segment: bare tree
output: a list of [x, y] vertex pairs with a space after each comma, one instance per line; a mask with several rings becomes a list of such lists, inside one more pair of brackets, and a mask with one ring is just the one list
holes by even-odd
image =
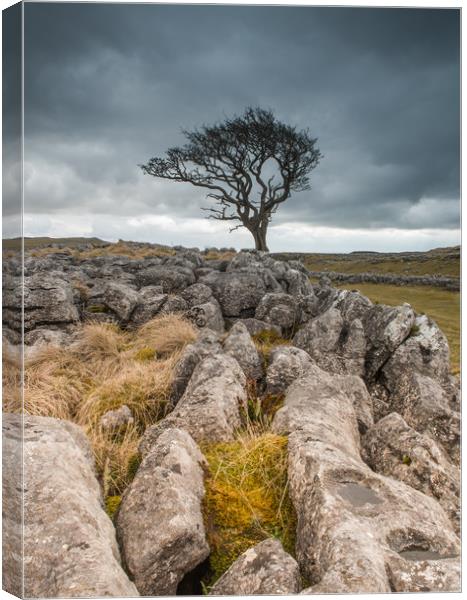
[[322, 155], [315, 145], [317, 140], [311, 137], [308, 130], [298, 130], [277, 120], [272, 111], [259, 108], [247, 108], [244, 114], [212, 126], [205, 126], [193, 131], [183, 131], [188, 141], [184, 146], [169, 149], [164, 158], [151, 158], [146, 165], [140, 165], [144, 172], [160, 178], [189, 183], [210, 190], [206, 197], [216, 200], [215, 206], [202, 209], [210, 212], [209, 218], [226, 221], [240, 221], [231, 231], [243, 226], [253, 234], [256, 250], [268, 251], [266, 240], [267, 229], [272, 216], [280, 205], [290, 197], [291, 193], [310, 189], [308, 175], [317, 165]]

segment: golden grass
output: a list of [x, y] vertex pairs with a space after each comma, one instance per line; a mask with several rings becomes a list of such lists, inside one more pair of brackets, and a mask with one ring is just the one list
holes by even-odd
[[205, 255], [204, 253], [203, 258], [208, 261], [211, 260], [230, 260], [235, 257], [237, 253], [233, 251], [220, 252], [218, 251], [210, 250]]
[[167, 314], [153, 319], [140, 327], [133, 346], [139, 350], [149, 347], [153, 348], [158, 356], [170, 355], [179, 350], [187, 344], [193, 342], [196, 337], [196, 331], [190, 321], [175, 314]]
[[204, 446], [202, 449], [209, 465], [209, 473], [206, 480], [206, 493], [204, 503], [204, 513], [208, 542], [211, 549], [210, 562], [210, 572], [203, 583], [208, 587], [214, 583], [244, 551], [270, 536], [279, 538], [288, 552], [294, 554], [296, 518], [288, 493], [287, 466], [287, 438], [267, 431], [260, 432], [251, 430], [237, 434], [235, 441]]
[[399, 305], [407, 301], [419, 313], [424, 313], [435, 321], [447, 337], [451, 352], [452, 372], [457, 375], [460, 371], [460, 293], [427, 286], [397, 286], [393, 285], [364, 283], [352, 284], [346, 284], [338, 285], [342, 290], [351, 287], [358, 290], [373, 301], [390, 305]]
[[67, 254], [76, 258], [82, 260], [104, 256], [125, 256], [129, 258], [141, 259], [153, 257], [159, 257], [172, 256], [176, 254], [175, 250], [165, 246], [155, 247], [138, 247], [121, 241], [113, 244], [81, 250], [73, 246], [61, 248], [56, 248], [48, 246], [32, 248], [30, 251], [31, 256], [38, 257], [42, 257], [53, 254]]
[[[131, 468], [136, 456], [139, 439], [146, 428], [164, 414], [171, 387], [175, 365], [183, 348], [196, 338], [196, 330], [190, 322], [177, 315], [165, 315], [156, 318], [134, 331], [123, 331], [113, 324], [91, 323], [85, 324], [77, 331], [75, 342], [64, 349], [49, 345], [42, 348], [25, 362], [24, 383], [24, 411], [29, 414], [70, 420], [82, 426], [88, 435], [95, 454], [98, 471], [102, 479], [106, 496], [120, 495], [134, 474]], [[20, 371], [17, 359], [7, 349], [4, 355], [3, 386], [4, 409], [10, 412], [21, 412]], [[104, 413], [118, 408], [126, 404], [133, 413], [134, 422], [123, 431], [113, 432], [102, 431], [99, 422]]]
[[460, 261], [458, 257], [447, 256], [441, 253], [433, 253], [427, 260], [427, 254], [422, 255], [419, 259], [415, 258], [409, 259], [398, 258], [394, 256], [390, 257], [381, 256], [372, 258], [346, 255], [311, 254], [304, 256], [304, 264], [310, 271], [332, 271], [351, 274], [367, 272], [387, 274], [412, 275], [416, 276], [431, 275], [441, 275], [451, 277], [460, 277]]

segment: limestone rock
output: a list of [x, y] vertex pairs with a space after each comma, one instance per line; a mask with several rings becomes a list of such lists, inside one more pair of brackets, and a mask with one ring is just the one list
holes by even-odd
[[223, 344], [224, 352], [236, 359], [248, 379], [257, 380], [261, 378], [263, 373], [262, 363], [255, 345], [247, 329], [244, 324], [240, 322], [236, 322], [230, 330]]
[[139, 289], [139, 295], [140, 301], [131, 315], [131, 325], [136, 326], [140, 326], [158, 315], [161, 311], [168, 298], [168, 294], [162, 293], [162, 286], [147, 286]]
[[206, 328], [200, 332], [199, 336], [195, 342], [186, 346], [176, 366], [173, 381], [170, 399], [172, 405], [176, 405], [185, 391], [189, 381], [198, 363], [208, 356], [215, 356], [222, 353], [222, 348], [219, 335], [210, 329]]
[[285, 552], [280, 541], [273, 539], [267, 539], [244, 552], [215, 584], [210, 591], [210, 595], [256, 595], [295, 594], [300, 591], [301, 579], [298, 564], [289, 554]]
[[319, 316], [307, 322], [297, 333], [293, 339], [294, 345], [307, 351], [314, 361], [325, 370], [339, 374], [352, 373], [360, 376], [364, 374], [367, 343], [363, 326], [359, 319], [355, 319], [349, 324], [345, 323], [341, 313], [337, 308], [331, 307]]
[[180, 295], [182, 296], [187, 303], [189, 309], [190, 308], [207, 303], [212, 299], [212, 292], [211, 288], [206, 285], [202, 283], [194, 283], [183, 290]]
[[392, 413], [382, 419], [367, 431], [362, 441], [365, 460], [373, 470], [384, 475], [389, 476], [404, 482], [414, 488], [437, 499], [451, 519], [455, 529], [459, 534], [460, 506], [460, 472], [449, 460], [448, 456], [434, 441], [429, 435], [419, 433], [409, 426], [399, 414]]
[[434, 379], [443, 384], [449, 378], [450, 368], [450, 354], [448, 342], [445, 336], [435, 323], [425, 315], [420, 315], [415, 319], [413, 328], [414, 332], [398, 347], [384, 366], [383, 371], [386, 386], [391, 390], [395, 388], [400, 377], [411, 373], [416, 372]]
[[257, 307], [255, 313], [255, 318], [277, 326], [283, 334], [288, 334], [299, 324], [301, 317], [299, 306], [297, 301], [294, 296], [282, 293], [269, 293], [264, 295]]
[[415, 373], [407, 375], [401, 373], [400, 377], [393, 384], [393, 391], [389, 398], [390, 410], [400, 413], [408, 424], [420, 433], [427, 433], [443, 447], [454, 461], [458, 463], [460, 459], [460, 413], [452, 409], [449, 395], [437, 381], [429, 377]]
[[266, 292], [266, 286], [263, 280], [251, 273], [235, 272], [226, 273], [212, 272], [201, 278], [201, 283], [205, 284], [211, 288], [215, 297], [218, 301], [221, 307], [222, 312], [225, 317], [253, 317], [257, 306]]
[[[92, 453], [86, 438], [80, 428], [68, 422], [45, 417], [24, 416], [24, 486], [18, 479], [15, 473], [19, 463], [14, 461], [22, 438], [20, 416], [3, 414], [4, 510], [8, 516], [4, 527], [8, 531], [4, 541], [8, 567], [13, 567], [11, 560], [13, 553], [18, 552], [18, 525], [21, 521], [21, 514], [17, 514], [21, 501], [20, 494], [24, 496], [24, 596], [29, 597], [68, 597], [137, 596], [137, 591], [121, 567], [119, 552], [112, 523], [103, 508], [100, 488], [94, 472]], [[12, 591], [18, 592], [19, 583], [11, 580], [6, 583]], [[17, 565], [21, 557], [20, 552], [16, 557]]]
[[124, 493], [117, 517], [117, 532], [125, 565], [132, 577], [139, 592], [145, 596], [175, 595], [179, 584], [185, 574], [191, 571], [209, 555], [209, 548], [206, 540], [201, 508], [202, 499], [204, 495], [203, 470], [206, 461], [188, 432], [177, 429], [166, 429], [157, 439], [145, 455], [133, 481]]
[[130, 409], [127, 405], [123, 405], [119, 408], [114, 410], [109, 410], [101, 417], [99, 422], [101, 429], [109, 431], [115, 431], [121, 428], [133, 423], [134, 419], [132, 413]]
[[410, 305], [406, 304], [396, 307], [391, 307], [383, 305], [374, 305], [367, 314], [364, 320], [364, 326], [367, 339], [369, 343], [366, 359], [366, 377], [370, 380], [374, 377], [387, 360], [404, 341], [408, 337], [415, 322], [415, 313]]
[[187, 314], [187, 318], [191, 320], [197, 327], [201, 328], [205, 328], [205, 327], [218, 332], [223, 332], [225, 328], [224, 320], [220, 308], [219, 304], [212, 296], [209, 301], [199, 305], [192, 306]]
[[234, 323], [238, 321], [243, 323], [252, 337], [263, 332], [272, 332], [280, 337], [281, 333], [281, 328], [273, 324], [262, 321], [255, 318], [246, 318], [242, 319], [230, 319]]
[[115, 314], [120, 323], [126, 324], [130, 318], [133, 311], [140, 301], [139, 294], [132, 288], [122, 283], [110, 281], [107, 282], [95, 292], [90, 292], [88, 303], [95, 304], [101, 304]]
[[[24, 278], [24, 328], [26, 332], [39, 327], [49, 328], [54, 325], [63, 326], [75, 323], [79, 320], [79, 314], [74, 304], [73, 291], [70, 284], [64, 279], [55, 275], [41, 272]], [[3, 320], [8, 327], [17, 331], [21, 331], [21, 294], [22, 288], [20, 279], [9, 278], [3, 291], [3, 305], [4, 309]]]
[[190, 266], [171, 266], [167, 264], [163, 265], [157, 265], [143, 269], [137, 272], [136, 277], [136, 282], [140, 287], [154, 285], [161, 285], [164, 293], [175, 293], [184, 289], [195, 282], [195, 276]]
[[245, 386], [246, 382], [245, 376], [236, 360], [224, 353], [217, 356], [209, 356], [201, 360], [195, 368], [184, 394], [172, 412], [160, 422], [147, 429], [140, 444], [141, 452], [145, 452], [164, 429], [175, 427], [186, 430], [196, 442], [217, 442], [232, 440], [235, 430], [241, 426], [241, 412], [246, 411], [247, 403]]
[[[435, 500], [396, 480], [374, 473], [361, 459], [360, 438], [353, 400], [346, 385], [346, 377], [336, 378], [313, 365], [307, 375], [293, 383], [287, 391], [284, 408], [280, 410], [279, 424], [287, 414], [289, 437], [289, 471], [290, 493], [298, 516], [297, 533], [297, 558], [302, 572], [312, 583], [307, 593], [371, 593], [391, 591], [391, 584], [386, 568], [387, 561], [408, 551], [423, 548], [440, 556], [440, 563], [445, 563], [445, 558], [459, 555], [459, 541], [444, 511]], [[440, 591], [449, 569], [442, 566], [440, 575], [432, 583], [432, 590]]]
[[270, 355], [266, 376], [266, 394], [278, 395], [284, 392], [292, 382], [306, 374], [309, 367], [314, 364], [308, 353], [301, 349], [291, 346], [284, 345], [274, 348]]

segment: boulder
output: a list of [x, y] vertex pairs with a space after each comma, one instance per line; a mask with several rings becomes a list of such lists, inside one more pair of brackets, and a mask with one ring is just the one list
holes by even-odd
[[336, 308], [331, 307], [322, 314], [307, 322], [296, 334], [293, 339], [294, 345], [306, 351], [319, 366], [328, 371], [339, 374], [344, 374], [348, 373], [363, 376], [365, 369], [365, 360], [367, 345], [364, 328], [360, 320], [356, 319], [347, 324], [344, 320], [340, 311]]
[[228, 355], [221, 354], [216, 356], [209, 356], [201, 360], [195, 368], [184, 394], [172, 412], [161, 421], [147, 429], [140, 444], [141, 451], [149, 447], [164, 429], [176, 427], [187, 431], [197, 443], [204, 442], [219, 442], [233, 440], [234, 432], [240, 427], [242, 414], [247, 409], [246, 378], [237, 361]]
[[[51, 418], [24, 416], [24, 434], [22, 428], [20, 415], [3, 414], [3, 486], [4, 514], [8, 515], [4, 523], [4, 554], [8, 573], [4, 573], [8, 590], [21, 596], [21, 528], [21, 500], [24, 499], [24, 596], [37, 598], [52, 597], [101, 597], [106, 596], [129, 597], [138, 595], [137, 590], [122, 568], [113, 525], [104, 510], [100, 487], [95, 475], [92, 451], [82, 430], [72, 423]], [[23, 440], [24, 482], [17, 477], [18, 457]]]
[[158, 314], [182, 313], [188, 310], [187, 304], [185, 300], [181, 296], [173, 294], [169, 294]]
[[280, 431], [287, 422], [288, 436], [290, 494], [297, 513], [297, 558], [303, 575], [309, 579], [311, 586], [303, 593], [374, 593], [391, 591], [391, 582], [385, 566], [391, 558], [396, 559], [418, 548], [438, 555], [441, 566], [439, 576], [432, 581], [430, 590], [440, 591], [450, 569], [445, 563], [447, 558], [459, 555], [459, 541], [445, 512], [435, 500], [398, 481], [375, 473], [362, 461], [358, 425], [352, 394], [347, 391], [354, 386], [346, 386], [346, 377], [335, 377], [313, 365], [306, 376], [296, 381], [287, 390], [284, 407], [275, 415], [274, 428]]
[[184, 393], [195, 368], [204, 358], [215, 356], [222, 353], [222, 347], [220, 343], [220, 336], [209, 328], [207, 328], [201, 331], [197, 339], [194, 343], [187, 345], [183, 351], [175, 368], [170, 399], [172, 406], [175, 406]]
[[187, 318], [191, 320], [198, 328], [207, 328], [221, 333], [224, 332], [225, 326], [219, 304], [213, 297], [209, 301], [199, 305], [192, 306], [187, 313]]
[[346, 323], [350, 323], [356, 319], [363, 321], [373, 306], [372, 302], [366, 297], [357, 291], [343, 290], [339, 290], [337, 295], [333, 301], [333, 307], [337, 309], [341, 314], [343, 319]]
[[429, 377], [415, 373], [407, 375], [402, 372], [400, 376], [394, 383], [395, 387], [388, 400], [390, 410], [400, 413], [408, 425], [420, 433], [427, 433], [446, 450], [452, 460], [459, 464], [460, 456], [460, 412], [452, 409], [450, 396], [437, 381]]
[[190, 266], [170, 266], [166, 264], [164, 265], [156, 265], [142, 269], [136, 273], [136, 282], [139, 287], [154, 285], [161, 285], [164, 293], [176, 293], [181, 291], [195, 282], [195, 276]]
[[266, 292], [266, 286], [263, 280], [252, 273], [238, 272], [230, 272], [226, 273], [214, 271], [201, 278], [200, 282], [208, 286], [212, 289], [213, 294], [220, 304], [222, 312], [225, 317], [253, 317], [257, 306]]
[[139, 295], [140, 301], [133, 312], [131, 318], [131, 326], [139, 326], [147, 322], [159, 314], [161, 311], [168, 298], [168, 294], [162, 293], [162, 286], [147, 286], [139, 289]]
[[206, 463], [198, 447], [186, 431], [170, 428], [161, 433], [145, 454], [134, 479], [123, 495], [116, 522], [117, 532], [125, 565], [140, 593], [146, 596], [176, 595], [178, 585], [185, 575], [206, 559], [209, 554], [202, 514], [202, 500], [204, 496], [203, 469]]
[[[55, 325], [62, 327], [76, 323], [79, 319], [78, 310], [74, 304], [73, 291], [70, 284], [64, 279], [56, 275], [41, 272], [24, 278], [24, 328], [26, 332], [39, 327], [49, 328]], [[22, 293], [21, 279], [9, 278], [3, 291], [3, 321], [10, 328], [17, 331], [21, 331], [21, 315]]]
[[236, 322], [242, 322], [245, 326], [252, 337], [263, 332], [273, 332], [274, 334], [281, 335], [281, 329], [277, 326], [273, 324], [262, 321], [255, 318], [246, 318], [244, 319], [226, 319], [226, 323], [229, 324], [229, 321], [232, 325]]
[[124, 325], [128, 322], [135, 308], [140, 302], [140, 296], [134, 289], [120, 282], [109, 281], [100, 286], [95, 286], [88, 296], [87, 306], [100, 306], [104, 307], [105, 312], [111, 311], [116, 317], [119, 322]]
[[211, 288], [204, 284], [200, 283], [196, 283], [189, 286], [180, 293], [190, 309], [195, 306], [201, 305], [210, 301], [213, 297]]
[[415, 314], [412, 308], [409, 304], [405, 304], [397, 307], [391, 307], [383, 305], [374, 305], [367, 313], [363, 323], [368, 344], [366, 359], [366, 376], [368, 380], [372, 380], [376, 375], [380, 369], [388, 359], [404, 341], [410, 334], [415, 321]]
[[275, 539], [267, 539], [244, 552], [214, 585], [210, 591], [210, 595], [244, 596], [253, 595], [274, 595], [281, 594], [285, 595], [299, 593], [301, 585], [301, 578], [298, 564], [289, 554], [285, 552], [279, 540]]
[[118, 409], [112, 410], [107, 411], [100, 419], [99, 424], [102, 430], [109, 431], [117, 431], [122, 428], [133, 423], [134, 419], [132, 413], [130, 409], [127, 405], [121, 405]]
[[307, 352], [301, 349], [291, 346], [283, 345], [285, 346], [279, 346], [273, 349], [270, 355], [266, 376], [266, 394], [279, 395], [285, 392], [288, 387], [292, 382], [306, 374], [309, 367], [314, 364], [311, 358]]
[[300, 323], [301, 317], [300, 311], [297, 300], [292, 295], [281, 293], [269, 293], [264, 295], [257, 307], [255, 313], [255, 318], [278, 326], [283, 334], [290, 334], [296, 326]]
[[230, 330], [226, 338], [223, 343], [223, 348], [225, 353], [233, 357], [239, 364], [247, 378], [255, 381], [261, 378], [263, 374], [262, 362], [255, 345], [245, 325], [240, 322], [236, 322]]
[[409, 426], [399, 414], [391, 413], [378, 422], [368, 430], [362, 440], [365, 460], [374, 471], [399, 480], [424, 493], [437, 499], [450, 518], [457, 533], [460, 529], [460, 476], [459, 469], [451, 463], [445, 451], [437, 445], [431, 437], [425, 434], [419, 433]]
[[415, 372], [434, 379], [443, 385], [450, 378], [450, 354], [448, 342], [445, 336], [436, 324], [425, 315], [418, 315], [414, 322], [411, 335], [396, 349], [384, 366], [383, 373], [385, 384], [389, 390], [393, 391], [400, 377]]

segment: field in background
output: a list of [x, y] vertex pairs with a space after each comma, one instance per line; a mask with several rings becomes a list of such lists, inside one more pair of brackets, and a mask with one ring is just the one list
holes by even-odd
[[399, 286], [383, 284], [360, 283], [358, 284], [343, 284], [337, 287], [344, 289], [357, 289], [374, 302], [391, 305], [398, 305], [404, 302], [411, 304], [418, 313], [425, 313], [436, 322], [448, 338], [451, 351], [451, 360], [454, 374], [458, 374], [460, 369], [460, 293], [427, 286]]
[[277, 254], [276, 257], [301, 260], [310, 271], [331, 271], [352, 274], [367, 272], [385, 274], [408, 275], [414, 276], [435, 275], [454, 277], [460, 277], [460, 246], [446, 248], [441, 248], [423, 252], [382, 253], [372, 252], [354, 252], [346, 254], [333, 254], [305, 253], [300, 254], [290, 253]]

